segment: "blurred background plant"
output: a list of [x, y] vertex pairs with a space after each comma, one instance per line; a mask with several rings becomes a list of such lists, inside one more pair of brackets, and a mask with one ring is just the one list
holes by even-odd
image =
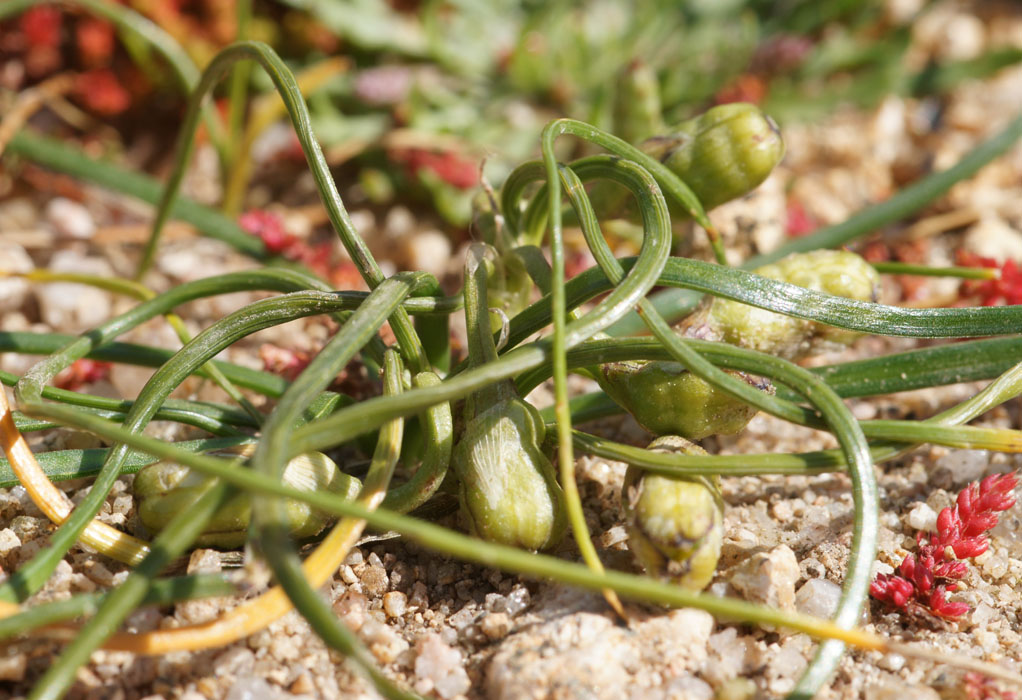
[[[937, 96], [967, 78], [981, 78], [1022, 59], [1022, 51], [1006, 37], [983, 37], [981, 21], [946, 4], [912, 0], [825, 1], [705, 0], [681, 4], [664, 0], [389, 2], [385, 0], [178, 0], [174, 2], [124, 1], [177, 39], [200, 69], [218, 49], [241, 37], [262, 40], [277, 48], [304, 82], [316, 131], [330, 164], [358, 184], [357, 191], [369, 204], [386, 205], [398, 197], [435, 210], [455, 236], [464, 236], [483, 158], [487, 179], [499, 184], [513, 165], [534, 154], [541, 125], [557, 115], [584, 120], [634, 142], [719, 102], [756, 102], [782, 123], [817, 118], [846, 102], [872, 106], [886, 95]], [[94, 2], [37, 6], [0, 24], [0, 82], [9, 95], [58, 72], [75, 71], [74, 102], [91, 116], [110, 120], [127, 143], [105, 143], [108, 149], [129, 148], [133, 135], [162, 121], [172, 130], [183, 107], [183, 95], [150, 47], [90, 10]], [[244, 145], [237, 146], [222, 205], [231, 215], [262, 202], [246, 198], [248, 182], [285, 181], [302, 167], [300, 150], [275, 96], [249, 102]], [[242, 70], [232, 86], [224, 86], [217, 107], [239, 133], [245, 92], [271, 93], [270, 81], [259, 71]], [[1010, 11], [1003, 3], [990, 2], [977, 9], [986, 15]], [[153, 156], [166, 156], [172, 142], [167, 138]]]

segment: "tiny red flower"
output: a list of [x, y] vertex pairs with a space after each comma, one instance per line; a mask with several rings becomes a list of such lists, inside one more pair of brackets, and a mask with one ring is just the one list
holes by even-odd
[[992, 258], [982, 257], [968, 251], [959, 250], [956, 254], [956, 262], [960, 265], [975, 267], [986, 267], [999, 270], [999, 278], [991, 280], [963, 280], [960, 289], [960, 295], [966, 297], [979, 297], [980, 303], [985, 306], [1022, 304], [1022, 271], [1014, 260], [1007, 260], [1001, 266]]
[[786, 231], [789, 237], [801, 237], [813, 232], [818, 227], [817, 223], [806, 211], [803, 205], [796, 199], [792, 198], [787, 201], [786, 214], [787, 212]]
[[24, 12], [19, 21], [19, 27], [28, 45], [33, 48], [43, 47], [48, 48], [55, 48], [60, 44], [61, 21], [61, 11], [54, 6], [37, 6]]
[[115, 35], [114, 26], [109, 22], [94, 18], [81, 18], [75, 28], [76, 40], [79, 53], [86, 64], [93, 66], [106, 65], [114, 51], [115, 43]]
[[76, 85], [76, 94], [89, 109], [102, 115], [116, 115], [126, 110], [130, 105], [131, 97], [127, 90], [109, 69], [96, 69], [78, 75]]
[[434, 173], [442, 180], [460, 189], [471, 189], [479, 184], [479, 165], [453, 151], [446, 151], [438, 152], [422, 148], [409, 148], [393, 152], [392, 158], [400, 162], [404, 162], [410, 171], [414, 173], [424, 170]]
[[285, 229], [283, 221], [277, 214], [263, 210], [256, 209], [245, 213], [239, 219], [239, 225], [250, 234], [257, 236], [262, 240], [268, 253], [285, 255], [291, 258], [291, 253], [299, 258], [301, 253], [300, 242], [297, 237], [289, 233]]
[[997, 685], [992, 679], [976, 672], [967, 672], [964, 676], [963, 687], [967, 700], [1015, 700], [1019, 697], [1015, 692], [1002, 690]]
[[59, 373], [54, 379], [54, 386], [71, 391], [75, 391], [88, 384], [105, 379], [109, 376], [112, 367], [112, 363], [85, 358], [80, 358]]
[[945, 599], [945, 589], [942, 587], [936, 587], [930, 594], [926, 600], [926, 603], [930, 610], [936, 615], [947, 619], [954, 620], [960, 617], [964, 614], [969, 611], [969, 606], [964, 603], [958, 603], [950, 602]]

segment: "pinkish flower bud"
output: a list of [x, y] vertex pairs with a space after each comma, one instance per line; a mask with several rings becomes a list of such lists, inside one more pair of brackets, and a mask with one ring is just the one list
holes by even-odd
[[966, 575], [968, 568], [965, 562], [960, 560], [944, 561], [937, 565], [934, 569], [934, 574], [936, 578], [947, 579], [961, 579]]

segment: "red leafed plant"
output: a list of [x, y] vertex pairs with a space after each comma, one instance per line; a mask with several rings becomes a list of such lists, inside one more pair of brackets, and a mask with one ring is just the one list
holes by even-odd
[[989, 547], [986, 533], [998, 523], [998, 514], [1012, 507], [1015, 502], [1014, 490], [1019, 481], [1016, 473], [990, 475], [979, 482], [973, 482], [958, 494], [955, 506], [944, 508], [937, 517], [937, 532], [917, 533], [918, 554], [908, 554], [899, 566], [896, 574], [878, 574], [869, 591], [876, 598], [904, 611], [910, 606], [919, 606], [938, 617], [955, 620], [970, 610], [967, 604], [947, 601], [946, 594], [958, 590], [955, 581], [964, 578], [968, 569], [965, 560], [983, 554]]
[[112, 366], [109, 362], [95, 360], [88, 358], [80, 358], [58, 374], [54, 380], [54, 385], [58, 388], [75, 391], [88, 384], [105, 379], [109, 376]]
[[1007, 260], [1000, 267], [994, 259], [980, 256], [970, 252], [959, 250], [956, 255], [956, 263], [960, 265], [998, 269], [1001, 275], [995, 280], [963, 280], [961, 287], [961, 297], [979, 297], [980, 303], [985, 306], [1022, 304], [1022, 269], [1012, 260]]
[[964, 675], [964, 684], [965, 698], [968, 700], [1017, 700], [1018, 694], [1012, 691], [1001, 690], [992, 679], [975, 672], [969, 672]]

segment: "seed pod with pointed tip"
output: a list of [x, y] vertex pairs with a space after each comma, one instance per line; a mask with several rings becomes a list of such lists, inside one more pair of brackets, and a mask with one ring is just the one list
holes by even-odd
[[[698, 312], [697, 320], [685, 322], [690, 328], [703, 322], [711, 333], [730, 343], [791, 359], [798, 359], [813, 353], [850, 344], [859, 333], [775, 313], [730, 300], [716, 298], [702, 312]], [[861, 301], [877, 301], [880, 279], [875, 269], [859, 256], [849, 251], [835, 250], [818, 250], [807, 253], [797, 253], [755, 270], [756, 274], [818, 291]]]
[[[600, 384], [604, 391], [617, 403], [628, 411], [640, 425], [656, 435], [678, 435], [691, 440], [698, 440], [715, 434], [735, 434], [745, 427], [758, 410], [734, 398], [684, 369], [679, 363], [660, 361], [650, 362], [630, 361], [604, 364], [601, 368]], [[771, 386], [763, 380], [756, 380], [742, 372], [730, 371], [729, 373], [765, 390]]]
[[[630, 466], [626, 472], [623, 489], [623, 497], [630, 548], [647, 573], [676, 583], [689, 590], [702, 590], [711, 580], [718, 562], [724, 533], [723, 506], [718, 477], [675, 477], [656, 474]], [[647, 448], [653, 451], [705, 454], [701, 448], [677, 436], [664, 436], [651, 443]]]
[[[776, 123], [755, 105], [744, 103], [733, 103], [715, 107], [698, 116], [667, 129], [664, 133], [649, 138], [637, 145], [642, 151], [663, 163], [689, 187], [706, 211], [751, 192], [765, 180], [784, 156], [784, 144]], [[600, 218], [621, 218], [639, 222], [641, 218], [632, 197], [622, 188], [614, 184], [599, 182], [593, 186], [590, 198]], [[669, 203], [672, 221], [688, 219], [687, 213], [671, 199]]]
[[648, 139], [639, 145], [643, 151], [662, 162], [688, 185], [706, 210], [746, 194], [762, 183], [783, 157], [784, 145], [777, 124], [752, 103], [732, 103], [717, 106], [670, 129], [667, 134]]
[[[136, 475], [133, 485], [140, 519], [149, 531], [158, 532], [177, 514], [189, 508], [201, 494], [210, 478], [174, 462], [159, 462], [143, 469]], [[361, 488], [358, 480], [338, 470], [336, 464], [322, 453], [314, 452], [294, 458], [288, 463], [283, 475], [283, 482], [295, 488], [307, 491], [324, 490], [353, 499]], [[209, 522], [204, 532], [196, 541], [196, 545], [230, 549], [244, 544], [251, 515], [251, 499], [247, 493], [239, 493], [229, 500]], [[305, 503], [290, 500], [286, 502], [288, 528], [297, 539], [314, 536], [336, 518], [316, 510]]]

